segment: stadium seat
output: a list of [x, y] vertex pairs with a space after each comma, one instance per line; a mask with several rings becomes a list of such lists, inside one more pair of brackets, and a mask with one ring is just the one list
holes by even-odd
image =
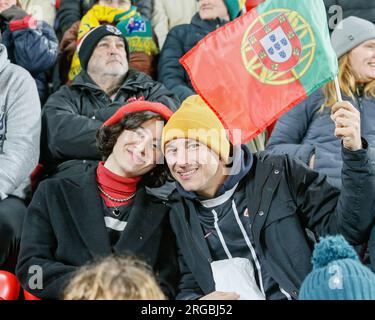
[[20, 291], [20, 284], [18, 280], [15, 275], [6, 271], [0, 271], [0, 299], [3, 300], [18, 300], [19, 295]]

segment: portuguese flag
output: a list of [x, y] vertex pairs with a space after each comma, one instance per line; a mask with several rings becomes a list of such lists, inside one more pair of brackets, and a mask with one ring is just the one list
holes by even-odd
[[334, 78], [338, 71], [337, 57], [331, 45], [323, 0], [267, 0], [251, 11], [211, 33], [179, 60], [187, 71], [196, 91], [216, 113], [229, 131], [232, 144], [245, 143], [261, 132], [292, 107], [323, 85]]

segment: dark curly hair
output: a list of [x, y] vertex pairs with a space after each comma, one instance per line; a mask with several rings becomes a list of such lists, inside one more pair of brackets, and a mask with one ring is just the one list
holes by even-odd
[[[118, 123], [111, 125], [102, 127], [97, 131], [96, 138], [96, 145], [102, 155], [102, 160], [106, 161], [112, 152], [118, 138], [124, 130], [133, 130], [138, 128], [145, 122], [149, 120], [154, 119], [165, 121], [159, 114], [148, 111], [144, 111], [142, 112], [137, 112], [126, 114]], [[166, 181], [170, 181], [171, 179], [169, 172], [165, 164], [157, 164], [155, 168], [143, 176], [142, 181], [143, 184], [148, 187], [161, 187]]]

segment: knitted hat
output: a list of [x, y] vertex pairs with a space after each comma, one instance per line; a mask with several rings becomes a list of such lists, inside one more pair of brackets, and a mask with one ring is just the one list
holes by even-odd
[[183, 102], [181, 106], [172, 116], [164, 128], [162, 138], [162, 151], [164, 152], [165, 144], [172, 140], [180, 138], [193, 139], [205, 144], [211, 149], [221, 156], [225, 163], [228, 162], [230, 150], [230, 143], [226, 134], [225, 128], [219, 119], [211, 109], [207, 105], [199, 95], [194, 95], [189, 97]]
[[375, 25], [371, 22], [354, 16], [350, 16], [342, 20], [336, 27], [331, 36], [331, 41], [334, 49], [339, 59], [343, 55], [364, 42], [375, 38]]
[[312, 260], [313, 266], [313, 270], [305, 279], [301, 287], [299, 297], [300, 300], [371, 300], [375, 299], [375, 274], [368, 268], [361, 264], [355, 251], [346, 241], [342, 236], [329, 236], [320, 240], [320, 243], [315, 246]]
[[150, 111], [158, 114], [164, 118], [165, 120], [169, 120], [173, 113], [168, 107], [160, 103], [155, 102], [143, 101], [134, 101], [123, 106], [116, 111], [108, 120], [103, 123], [102, 127], [112, 125], [119, 122], [125, 115], [131, 113], [135, 112], [139, 112]]
[[93, 52], [96, 46], [101, 39], [107, 36], [115, 36], [119, 37], [124, 40], [126, 55], [129, 62], [129, 48], [128, 44], [126, 40], [123, 36], [120, 30], [113, 26], [109, 25], [102, 25], [97, 27], [90, 30], [81, 40], [77, 48], [79, 57], [81, 63], [82, 69], [86, 70], [88, 63]]
[[235, 19], [239, 14], [244, 7], [246, 0], [224, 0], [224, 2], [227, 7], [230, 18], [231, 21]]

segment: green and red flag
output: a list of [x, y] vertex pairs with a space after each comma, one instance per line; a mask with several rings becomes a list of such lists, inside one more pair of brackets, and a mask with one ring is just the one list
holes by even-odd
[[334, 78], [338, 71], [337, 57], [331, 45], [323, 0], [267, 0], [254, 9], [210, 34], [202, 40], [180, 60], [187, 71], [196, 91], [216, 113], [229, 131], [232, 143], [234, 140], [234, 130], [241, 129], [241, 143], [246, 142], [261, 132], [276, 120], [285, 112], [323, 85]]

